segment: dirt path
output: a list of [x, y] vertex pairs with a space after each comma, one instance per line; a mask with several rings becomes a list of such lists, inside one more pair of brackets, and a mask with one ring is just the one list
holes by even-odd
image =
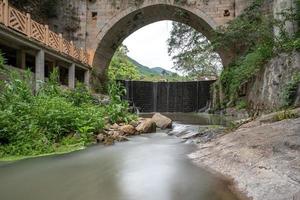
[[233, 179], [236, 187], [254, 200], [299, 200], [300, 184], [300, 118], [287, 120], [270, 124], [266, 124], [253, 126], [253, 123], [245, 128], [241, 128], [234, 132], [219, 138], [211, 142], [198, 145], [199, 149], [195, 152], [189, 155], [195, 163], [203, 167], [207, 167], [215, 172], [220, 173]]

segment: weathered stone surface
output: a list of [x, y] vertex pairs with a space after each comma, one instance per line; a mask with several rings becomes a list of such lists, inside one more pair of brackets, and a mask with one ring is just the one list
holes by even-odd
[[155, 123], [157, 127], [162, 128], [160, 129], [172, 128], [172, 120], [169, 118], [159, 113], [155, 113], [152, 118], [152, 119]]
[[293, 200], [300, 200], [300, 190], [298, 193], [294, 195]]
[[141, 133], [151, 133], [156, 132], [156, 125], [154, 121], [150, 118], [147, 118], [141, 122], [136, 128], [137, 131]]
[[204, 144], [200, 144], [198, 151], [191, 154], [190, 156], [200, 167], [208, 168], [234, 179], [237, 188], [255, 200], [295, 200], [300, 190], [300, 173], [299, 169], [300, 163], [300, 118], [287, 120], [270, 124], [265, 124], [250, 128], [239, 129], [232, 133], [227, 134], [210, 142]]
[[134, 126], [130, 125], [124, 125], [120, 127], [119, 126], [119, 130], [122, 132], [126, 135], [134, 135], [136, 132], [136, 128], [135, 130]]
[[249, 83], [249, 87], [247, 95], [247, 99], [250, 103], [250, 106], [258, 110], [272, 110], [280, 108], [283, 104], [282, 93], [287, 84], [292, 78], [295, 73], [300, 71], [300, 52], [295, 52], [291, 54], [281, 54], [276, 57], [272, 59], [266, 64], [264, 68], [262, 68], [253, 81], [254, 82]]
[[299, 107], [300, 105], [300, 86], [299, 84], [298, 89], [296, 95], [296, 99], [294, 105], [294, 106]]
[[103, 142], [105, 139], [105, 135], [101, 133], [97, 135], [96, 139], [98, 143]]
[[110, 128], [110, 129], [117, 130], [118, 130], [120, 126], [119, 125], [115, 123], [116, 124], [111, 125]]

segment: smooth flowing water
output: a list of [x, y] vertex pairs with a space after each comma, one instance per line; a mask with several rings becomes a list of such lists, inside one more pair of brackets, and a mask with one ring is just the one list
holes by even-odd
[[186, 155], [193, 150], [194, 146], [189, 144], [184, 144], [180, 139], [169, 136], [163, 132], [139, 136], [131, 138], [129, 142], [117, 144], [113, 146], [105, 147], [101, 145], [94, 146], [85, 150], [63, 155], [51, 156], [25, 160], [12, 163], [0, 163], [0, 199], [3, 200], [233, 200], [237, 199], [227, 188], [225, 184], [209, 173], [207, 171], [196, 166], [188, 159]]

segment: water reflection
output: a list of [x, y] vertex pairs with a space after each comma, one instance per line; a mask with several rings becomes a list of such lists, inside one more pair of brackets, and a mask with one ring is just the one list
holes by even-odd
[[222, 184], [219, 188], [220, 182], [205, 171], [195, 166], [187, 159], [186, 154], [192, 150], [193, 146], [181, 143], [181, 140], [167, 136], [163, 133], [159, 133], [132, 138], [130, 142], [119, 144], [109, 147], [95, 146], [83, 151], [65, 155], [31, 159], [10, 164], [5, 164], [0, 167], [0, 199], [9, 200], [22, 200], [26, 199], [31, 200], [65, 200], [69, 199], [76, 200], [165, 200], [233, 200], [237, 199]]

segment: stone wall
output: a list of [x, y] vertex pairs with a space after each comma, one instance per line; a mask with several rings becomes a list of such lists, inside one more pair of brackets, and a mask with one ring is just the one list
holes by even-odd
[[[259, 110], [272, 110], [277, 109], [281, 107], [283, 103], [282, 94], [287, 84], [292, 78], [295, 73], [300, 71], [300, 52], [294, 52], [290, 54], [281, 54], [269, 61], [260, 71], [256, 77], [249, 83], [247, 91], [247, 99], [252, 107]], [[297, 98], [299, 103], [300, 90]]]

